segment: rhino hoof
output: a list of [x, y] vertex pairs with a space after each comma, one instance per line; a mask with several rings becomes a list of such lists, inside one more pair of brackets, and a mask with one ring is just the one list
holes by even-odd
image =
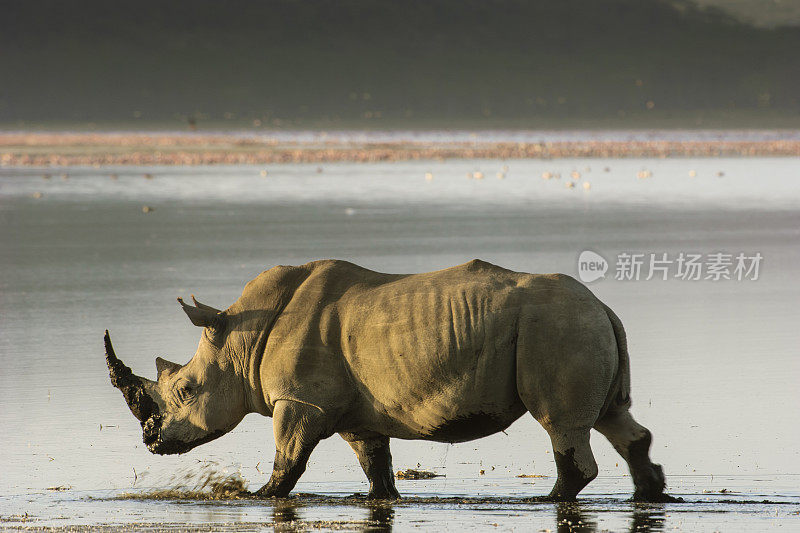
[[632, 501], [639, 503], [684, 503], [685, 499], [678, 497], [674, 497], [662, 492], [649, 494], [647, 493], [640, 493], [638, 492], [634, 494]]
[[379, 500], [388, 500], [392, 501], [397, 500], [402, 498], [398, 493], [369, 493], [365, 499], [372, 501]]
[[289, 496], [289, 491], [282, 492], [278, 489], [267, 484], [253, 494], [257, 497], [265, 499], [270, 498], [285, 498]]

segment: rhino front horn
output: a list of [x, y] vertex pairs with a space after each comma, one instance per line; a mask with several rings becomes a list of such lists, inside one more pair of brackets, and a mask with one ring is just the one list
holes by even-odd
[[108, 331], [106, 329], [104, 339], [106, 360], [112, 385], [121, 391], [128, 406], [135, 417], [143, 423], [153, 415], [158, 414], [158, 406], [147, 393], [140, 379], [132, 373], [131, 369], [118, 359], [113, 348]]

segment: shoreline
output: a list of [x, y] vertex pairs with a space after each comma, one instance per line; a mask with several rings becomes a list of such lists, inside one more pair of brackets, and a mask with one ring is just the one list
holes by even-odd
[[375, 162], [426, 160], [519, 159], [606, 158], [741, 157], [800, 157], [800, 140], [795, 138], [756, 140], [693, 139], [689, 140], [660, 139], [614, 140], [607, 139], [536, 141], [449, 140], [445, 139], [409, 140], [401, 138], [383, 138], [374, 140], [339, 139], [321, 132], [315, 138], [293, 139], [278, 135], [244, 136], [231, 133], [200, 134], [196, 133], [0, 133], [0, 167], [52, 167], [125, 165], [129, 166], [218, 165], [294, 163]]

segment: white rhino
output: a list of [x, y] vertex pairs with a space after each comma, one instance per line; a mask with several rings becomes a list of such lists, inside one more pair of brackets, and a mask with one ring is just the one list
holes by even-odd
[[140, 420], [147, 449], [156, 454], [182, 453], [231, 431], [251, 411], [272, 417], [277, 451], [270, 480], [257, 494], [284, 498], [293, 489], [318, 441], [337, 433], [352, 446], [370, 483], [370, 498], [397, 498], [389, 447], [389, 438], [463, 442], [502, 431], [528, 411], [550, 435], [559, 478], [547, 498], [570, 501], [599, 473], [590, 446], [590, 429], [601, 431], [627, 462], [635, 485], [635, 500], [668, 501], [662, 468], [649, 460], [651, 433], [631, 417], [629, 363], [624, 330], [618, 317], [579, 282], [563, 274], [536, 275], [511, 271], [477, 260], [441, 271], [407, 275], [378, 273], [344, 261], [326, 260], [299, 266], [276, 266], [247, 284], [240, 298], [224, 312], [194, 301], [193, 306], [178, 300], [194, 325], [205, 327], [197, 351], [185, 366], [156, 358], [157, 382], [137, 377], [116, 357], [106, 331], [106, 355], [112, 383], [121, 390], [133, 414]]

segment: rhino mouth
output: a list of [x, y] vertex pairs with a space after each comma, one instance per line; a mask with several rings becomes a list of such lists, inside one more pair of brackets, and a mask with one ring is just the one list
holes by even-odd
[[189, 451], [194, 448], [217, 438], [224, 434], [224, 431], [215, 431], [206, 436], [186, 442], [175, 439], [162, 439], [161, 434], [161, 429], [162, 419], [160, 415], [155, 415], [142, 424], [143, 430], [143, 441], [150, 452], [154, 454], [163, 455], [181, 454]]
[[143, 441], [147, 448], [154, 453], [158, 453], [153, 449], [158, 447], [159, 443], [162, 442], [160, 436], [161, 432], [162, 418], [160, 414], [155, 414], [149, 418], [144, 422], [141, 423], [143, 435]]

